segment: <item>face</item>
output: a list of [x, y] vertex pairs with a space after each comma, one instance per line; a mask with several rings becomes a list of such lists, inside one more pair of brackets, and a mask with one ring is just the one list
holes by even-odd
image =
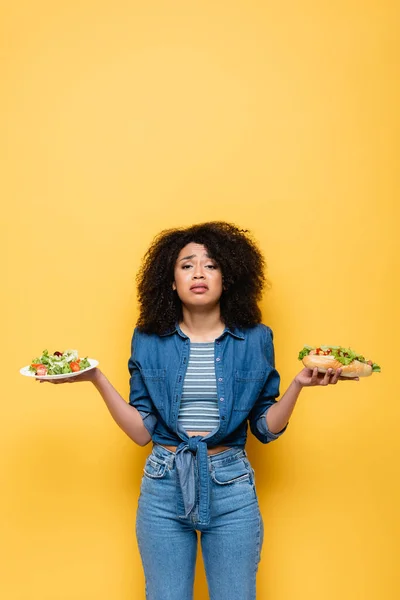
[[174, 276], [173, 289], [176, 290], [181, 301], [186, 307], [212, 306], [218, 303], [223, 290], [221, 270], [215, 261], [209, 257], [205, 246], [193, 242], [186, 245], [180, 252], [177, 259], [174, 270]]

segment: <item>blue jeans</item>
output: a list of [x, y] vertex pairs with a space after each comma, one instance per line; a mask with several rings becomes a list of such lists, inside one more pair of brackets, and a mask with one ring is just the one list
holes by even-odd
[[137, 514], [136, 528], [137, 538], [145, 575], [147, 600], [192, 600], [197, 546], [197, 531], [199, 531], [210, 600], [256, 600], [256, 576], [263, 539], [263, 526], [254, 483], [254, 473], [243, 448], [232, 448], [207, 457], [211, 481], [210, 504], [211, 519], [208, 525], [199, 525], [197, 503], [188, 517], [179, 517], [175, 460], [175, 454], [159, 445], [155, 445], [147, 458], [142, 479]]

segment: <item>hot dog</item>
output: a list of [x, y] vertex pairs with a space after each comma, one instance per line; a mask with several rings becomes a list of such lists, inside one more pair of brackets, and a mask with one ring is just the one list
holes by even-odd
[[380, 367], [375, 363], [358, 354], [351, 349], [339, 346], [321, 346], [319, 347], [305, 346], [299, 353], [298, 359], [302, 361], [305, 366], [310, 369], [318, 368], [318, 372], [322, 373], [326, 373], [328, 369], [332, 369], [332, 373], [338, 369], [342, 369], [341, 376], [348, 377], [366, 377], [372, 375], [372, 373], [381, 371]]

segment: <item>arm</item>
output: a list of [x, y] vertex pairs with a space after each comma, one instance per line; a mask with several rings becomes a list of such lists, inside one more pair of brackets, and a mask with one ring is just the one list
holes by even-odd
[[125, 401], [104, 375], [98, 368], [83, 372], [72, 379], [40, 380], [40, 383], [50, 383], [54, 384], [69, 383], [76, 383], [80, 381], [87, 381], [92, 382], [101, 395], [113, 419], [126, 434], [136, 443], [141, 446], [148, 444], [157, 423], [157, 418], [154, 407], [142, 378], [136, 359], [137, 336], [136, 329], [132, 340], [131, 355], [128, 364], [129, 371], [131, 375], [130, 382], [130, 389], [129, 404]]
[[129, 404], [124, 400], [102, 372], [96, 368], [93, 375], [92, 382], [101, 395], [112, 417], [119, 427], [136, 443], [141, 446], [146, 445], [151, 440], [151, 436], [144, 424], [142, 417], [137, 409]]
[[128, 366], [130, 374], [130, 387], [129, 404], [124, 400], [99, 369], [94, 369], [95, 372], [92, 379], [93, 383], [103, 398], [110, 413], [115, 421], [124, 432], [138, 445], [143, 446], [150, 442], [157, 420], [152, 402], [142, 378], [140, 372], [137, 362], [137, 348], [140, 335], [135, 328], [131, 346], [131, 355], [129, 359]]
[[304, 387], [319, 386], [317, 385], [325, 386], [331, 384], [337, 384], [338, 380], [353, 381], [358, 381], [360, 378], [351, 378], [341, 377], [342, 368], [332, 373], [332, 369], [330, 369], [324, 374], [318, 373], [318, 368], [312, 369], [304, 368], [293, 380], [286, 391], [278, 402], [269, 408], [266, 415], [267, 427], [273, 433], [280, 432], [282, 428], [285, 428], [293, 411], [300, 393]]
[[[273, 412], [271, 421], [268, 415], [272, 411], [276, 411], [281, 402], [276, 400], [280, 393], [280, 376], [278, 372], [275, 368], [275, 361], [272, 330], [268, 327], [264, 328], [265, 341], [265, 352], [267, 360], [270, 366], [270, 371], [259, 396], [249, 416], [250, 428], [255, 437], [263, 443], [267, 443], [276, 439], [286, 431], [288, 418], [283, 424], [284, 419], [283, 412], [277, 411], [281, 417], [277, 419]], [[280, 423], [283, 423], [280, 427]]]
[[[147, 417], [147, 423], [149, 423], [150, 413], [142, 413], [140, 409], [133, 406], [127, 403], [98, 368], [84, 372], [71, 379], [58, 379], [53, 381], [47, 380], [38, 380], [42, 383], [62, 384], [63, 383], [75, 383], [84, 381], [93, 383], [96, 388], [102, 396], [109, 411], [115, 421], [126, 434], [137, 444], [143, 446], [147, 444], [151, 438], [151, 434], [145, 420]], [[131, 387], [131, 396], [132, 394], [132, 385]], [[155, 423], [155, 417], [153, 417]]]
[[291, 383], [286, 391], [278, 402], [277, 402], [269, 408], [266, 414], [266, 418], [267, 426], [270, 432], [276, 434], [282, 431], [287, 425], [290, 417], [293, 411], [300, 393], [302, 386], [294, 379]]

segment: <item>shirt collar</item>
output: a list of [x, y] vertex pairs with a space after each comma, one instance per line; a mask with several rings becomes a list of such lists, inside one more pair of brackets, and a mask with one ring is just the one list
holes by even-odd
[[[245, 335], [243, 330], [239, 328], [235, 327], [232, 328], [226, 327], [225, 328], [221, 335], [216, 339], [218, 340], [222, 339], [226, 334], [228, 334], [235, 338], [242, 340], [245, 340]], [[168, 331], [160, 335], [160, 337], [165, 337], [177, 333], [180, 337], [184, 339], [188, 339], [187, 335], [183, 333], [177, 322], [174, 327]]]

